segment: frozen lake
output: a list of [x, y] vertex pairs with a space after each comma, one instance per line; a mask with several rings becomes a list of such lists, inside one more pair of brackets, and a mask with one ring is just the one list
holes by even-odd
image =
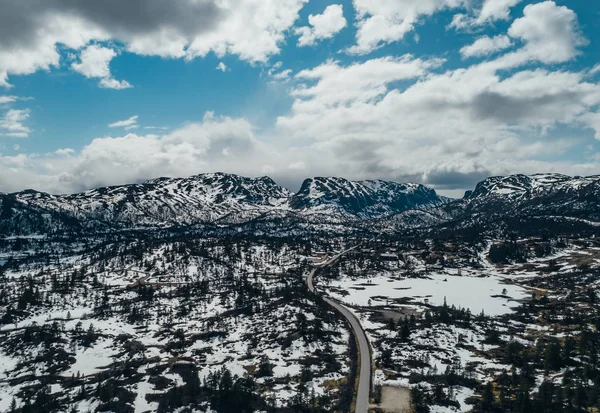
[[[479, 314], [483, 310], [486, 315], [494, 316], [508, 313], [515, 307], [519, 305], [515, 300], [523, 299], [531, 295], [520, 286], [504, 283], [500, 277], [493, 276], [483, 277], [454, 276], [446, 274], [431, 274], [428, 279], [408, 279], [396, 280], [382, 276], [368, 279], [352, 280], [348, 278], [330, 283], [332, 287], [346, 290], [349, 294], [345, 296], [335, 292], [329, 294], [346, 303], [368, 307], [370, 299], [373, 305], [382, 305], [382, 300], [375, 297], [400, 298], [412, 298], [414, 303], [428, 303], [434, 305], [443, 305], [444, 298], [448, 304], [470, 309], [473, 314]], [[505, 288], [506, 297], [499, 297], [502, 293]]]

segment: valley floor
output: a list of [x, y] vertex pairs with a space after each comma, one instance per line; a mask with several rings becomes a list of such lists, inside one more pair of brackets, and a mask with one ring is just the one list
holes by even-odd
[[[472, 239], [457, 232], [442, 238], [408, 235], [295, 237], [241, 236], [214, 237], [173, 234], [146, 236], [124, 234], [74, 239], [41, 237], [3, 239], [0, 246], [0, 413], [9, 412], [231, 412], [346, 412], [355, 396], [358, 352], [345, 320], [320, 297], [336, 300], [353, 312], [365, 330], [372, 352], [371, 410], [387, 412], [515, 412], [525, 406], [534, 411], [582, 411], [600, 406], [600, 303], [597, 293], [600, 271], [600, 245], [595, 237], [553, 236], [546, 237], [487, 235]], [[311, 294], [304, 282], [314, 263], [341, 251], [348, 251], [336, 264], [321, 268], [315, 281], [320, 294]]]

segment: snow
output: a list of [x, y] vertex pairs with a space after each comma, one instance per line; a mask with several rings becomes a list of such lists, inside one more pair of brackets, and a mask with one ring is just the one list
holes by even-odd
[[146, 381], [137, 383], [137, 395], [135, 401], [135, 413], [143, 413], [149, 411], [156, 411], [159, 403], [153, 402], [148, 402], [145, 397], [149, 392], [150, 394], [153, 389], [153, 385]]
[[[472, 313], [479, 314], [482, 310], [487, 315], [496, 316], [506, 314], [512, 311], [512, 307], [518, 306], [517, 300], [524, 299], [529, 295], [525, 289], [517, 285], [505, 284], [503, 279], [497, 276], [479, 277], [455, 276], [447, 274], [432, 274], [427, 278], [394, 279], [384, 276], [370, 278], [367, 283], [363, 280], [353, 281], [347, 278], [341, 281], [335, 281], [331, 283], [331, 287], [338, 288], [349, 294], [345, 296], [338, 292], [329, 292], [332, 296], [348, 304], [363, 306], [369, 306], [369, 300], [374, 304], [383, 304], [381, 300], [376, 297], [385, 297], [382, 301], [385, 305], [385, 299], [409, 298], [419, 303], [438, 305], [443, 305], [444, 299], [448, 305], [470, 309]], [[507, 298], [501, 297], [491, 297], [501, 295], [505, 288]]]
[[0, 378], [4, 378], [3, 377], [8, 375], [8, 373], [16, 368], [18, 363], [18, 360], [8, 356], [1, 353], [0, 354]]
[[107, 340], [100, 340], [89, 348], [79, 348], [76, 357], [76, 362], [70, 366], [70, 368], [62, 375], [69, 377], [78, 373], [85, 376], [92, 375], [101, 371], [113, 362], [110, 346], [111, 348], [111, 341]]
[[473, 406], [465, 403], [466, 399], [473, 396], [475, 394], [474, 390], [464, 387], [455, 387], [453, 390], [454, 395], [454, 399], [460, 403], [461, 408], [457, 409], [453, 407], [431, 406], [430, 411], [432, 413], [464, 413], [468, 412], [472, 410]]

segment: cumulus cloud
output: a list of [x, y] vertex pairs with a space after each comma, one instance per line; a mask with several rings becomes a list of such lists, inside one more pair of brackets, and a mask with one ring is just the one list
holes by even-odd
[[138, 182], [159, 176], [186, 176], [199, 173], [220, 170], [236, 173], [257, 175], [266, 167], [286, 170], [290, 161], [255, 137], [252, 126], [247, 120], [213, 116], [209, 111], [201, 122], [191, 123], [170, 133], [162, 135], [145, 135], [129, 134], [117, 137], [107, 137], [95, 139], [76, 154], [69, 149], [61, 149], [54, 154], [36, 155], [24, 155], [19, 158], [0, 156], [0, 185], [3, 191], [11, 191], [32, 187], [58, 193], [71, 192], [93, 187]]
[[17, 99], [17, 97], [15, 96], [3, 95], [5, 96], [0, 95], [0, 104], [6, 104], [15, 102]]
[[464, 58], [485, 56], [511, 47], [512, 43], [509, 37], [505, 35], [499, 35], [492, 38], [485, 36], [479, 38], [472, 44], [461, 48], [460, 53]]
[[[108, 37], [103, 31], [92, 25], [79, 16], [48, 12], [45, 1], [35, 5], [26, 0], [21, 2], [2, 2], [3, 12], [0, 17], [0, 37], [3, 41], [0, 47], [0, 86], [9, 87], [8, 75], [28, 75], [40, 70], [48, 70], [59, 66], [60, 60], [60, 54], [57, 48], [57, 44], [61, 44], [68, 48], [76, 50], [82, 48], [92, 39], [103, 40]], [[38, 10], [32, 14], [31, 10]]]
[[331, 38], [345, 27], [347, 23], [343, 13], [343, 5], [335, 4], [327, 7], [322, 14], [314, 15], [309, 15], [308, 20], [310, 26], [306, 26], [300, 27], [295, 30], [296, 35], [300, 36], [298, 40], [298, 46], [310, 46], [315, 44], [320, 40]]
[[587, 44], [588, 40], [581, 34], [578, 19], [575, 13], [566, 7], [557, 5], [552, 1], [545, 2], [529, 5], [524, 8], [524, 15], [513, 22], [508, 30], [508, 35], [512, 40], [516, 50], [505, 54], [492, 61], [486, 63], [485, 67], [496, 71], [514, 69], [527, 64], [541, 63], [546, 64], [557, 64], [572, 61], [580, 54], [580, 47]]
[[469, 15], [462, 13], [454, 15], [451, 25], [449, 26], [458, 29], [464, 29], [477, 27], [499, 20], [509, 20], [511, 9], [521, 2], [523, 0], [485, 0], [480, 9], [475, 9], [475, 15]]
[[[512, 75], [500, 77], [497, 73], [506, 66], [493, 61], [439, 73], [438, 62], [421, 61], [406, 55], [401, 63], [392, 59], [372, 59], [363, 63], [344, 66], [332, 61], [296, 75], [301, 83], [291, 92], [296, 98], [291, 113], [278, 119], [281, 134], [295, 140], [313, 140], [313, 150], [329, 153], [328, 162], [336, 164], [336, 168], [363, 177], [386, 177], [399, 180], [412, 179], [438, 185], [461, 181], [464, 189], [473, 180], [485, 175], [507, 173], [523, 170], [530, 172], [561, 169], [566, 172], [597, 173], [600, 169], [597, 165], [576, 166], [567, 162], [559, 165], [543, 161], [550, 153], [561, 154], [569, 146], [547, 137], [546, 132], [560, 124], [576, 126], [581, 122], [592, 127], [594, 120], [587, 116], [600, 102], [600, 86], [585, 80], [585, 73], [569, 72], [554, 72], [542, 69], [517, 71]], [[405, 87], [397, 86], [399, 63], [411, 67], [406, 76], [418, 80]], [[340, 88], [342, 83], [351, 87]]]
[[109, 48], [101, 47], [96, 45], [92, 45], [83, 50], [80, 55], [80, 62], [76, 62], [71, 65], [72, 69], [80, 73], [89, 78], [102, 78], [111, 77], [109, 65], [111, 60], [116, 56], [116, 52]]
[[63, 156], [69, 156], [75, 153], [74, 149], [70, 148], [61, 148], [57, 150], [56, 149], [55, 154]]
[[277, 81], [287, 82], [291, 77], [292, 71], [291, 69], [286, 69], [279, 72], [272, 74], [272, 78]]
[[118, 55], [113, 49], [99, 46], [100, 45], [90, 45], [83, 50], [79, 56], [80, 61], [72, 63], [71, 68], [75, 71], [83, 75], [88, 78], [100, 78], [100, 86], [105, 88], [118, 89], [124, 89], [132, 87], [127, 81], [118, 81], [112, 77], [110, 69], [110, 61]]
[[11, 109], [5, 113], [4, 117], [0, 118], [0, 131], [4, 131], [3, 135], [14, 137], [24, 138], [28, 136], [31, 131], [24, 123], [30, 116], [30, 110], [28, 109], [19, 110], [15, 109]]
[[[479, 180], [492, 174], [523, 172], [555, 171], [584, 175], [600, 172], [597, 163], [582, 164], [543, 160], [544, 155], [560, 154], [575, 143], [568, 140], [551, 140], [534, 131], [560, 123], [596, 122], [588, 118], [590, 108], [600, 103], [600, 86], [584, 81], [584, 74], [525, 71], [500, 80], [493, 70], [482, 64], [472, 68], [441, 72], [439, 63], [405, 57], [400, 59], [373, 59], [364, 63], [346, 66], [333, 62], [299, 73], [293, 93], [296, 103], [291, 113], [279, 119], [276, 136], [289, 136], [289, 140], [256, 135], [256, 128], [245, 119], [216, 116], [208, 111], [200, 122], [193, 122], [171, 132], [160, 134], [130, 134], [95, 139], [78, 153], [67, 148], [43, 155], [0, 156], [0, 190], [9, 191], [31, 187], [56, 193], [71, 192], [99, 186], [138, 182], [160, 176], [185, 176], [218, 170], [252, 176], [267, 174], [293, 190], [304, 177], [312, 175], [343, 175], [351, 179], [377, 178], [424, 182], [449, 193], [470, 188]], [[335, 80], [341, 77], [358, 86], [341, 94]], [[418, 81], [411, 86], [399, 89], [397, 81], [410, 78]], [[529, 131], [533, 138], [522, 138], [522, 131]], [[378, 90], [376, 94], [366, 92], [371, 86]], [[372, 78], [364, 80], [365, 73], [373, 73]]]
[[128, 119], [115, 122], [108, 125], [111, 128], [124, 128], [125, 130], [129, 130], [138, 128], [140, 126], [136, 123], [139, 117], [138, 115], [134, 115], [129, 118]]
[[[0, 191], [32, 187], [53, 192], [70, 192], [97, 186], [136, 182], [159, 176], [184, 176], [218, 170], [255, 176], [266, 173], [291, 188], [308, 175], [340, 175], [353, 179], [377, 178], [423, 182], [447, 191], [468, 189], [487, 175], [520, 172], [556, 171], [584, 175], [600, 172], [597, 161], [555, 161], [559, 156], [580, 143], [574, 139], [560, 139], [552, 133], [557, 126], [595, 133], [600, 140], [600, 86], [596, 81], [597, 69], [575, 71], [569, 64], [557, 70], [555, 65], [573, 60], [584, 43], [574, 12], [551, 1], [526, 6], [523, 15], [512, 23], [506, 35], [479, 38], [461, 50], [463, 57], [492, 56], [471, 66], [446, 68], [444, 59], [409, 55], [379, 57], [346, 64], [334, 60], [293, 72], [278, 61], [267, 72], [268, 80], [284, 82], [294, 104], [271, 128], [259, 129], [243, 118], [219, 117], [209, 112], [201, 119], [169, 132], [155, 127], [150, 133], [126, 133], [95, 139], [80, 151], [65, 148], [45, 154], [0, 155]], [[277, 52], [286, 30], [292, 28], [304, 0], [267, 1], [193, 0], [169, 3], [175, 9], [140, 17], [128, 12], [130, 4], [123, 4], [125, 15], [99, 18], [109, 11], [88, 13], [85, 6], [70, 0], [40, 0], [38, 27], [48, 28], [47, 10], [54, 10], [55, 24], [48, 41], [23, 29], [0, 46], [0, 81], [7, 82], [6, 73], [30, 70], [48, 69], [58, 64], [54, 40], [60, 37], [66, 46], [85, 51], [102, 41], [109, 44], [117, 38], [129, 52], [187, 59], [213, 52], [220, 56], [232, 53], [252, 62], [264, 61]], [[385, 44], [401, 40], [424, 19], [441, 10], [467, 7], [470, 2], [453, 0], [355, 0], [358, 34], [352, 52], [365, 54]], [[515, 0], [488, 0], [462, 20], [477, 25], [508, 19]], [[75, 64], [82, 73], [107, 82], [116, 82], [110, 71], [111, 52], [104, 51], [104, 59], [87, 59], [82, 56]], [[11, 111], [0, 119], [1, 133], [27, 135], [28, 111]], [[138, 126], [138, 115], [108, 125], [132, 132]], [[30, 60], [25, 53], [4, 61], [2, 53], [6, 50], [35, 50]], [[69, 3], [70, 20], [65, 20], [52, 7]], [[319, 23], [315, 18], [307, 28], [316, 43]], [[194, 16], [195, 7], [202, 8], [211, 18]], [[78, 24], [77, 29], [65, 35], [64, 29]], [[151, 0], [160, 12], [162, 0]]]
[[304, 109], [317, 110], [333, 106], [347, 104], [355, 101], [364, 102], [369, 102], [379, 97], [387, 91], [387, 85], [393, 82], [401, 80], [414, 79], [426, 74], [427, 70], [441, 65], [444, 60], [436, 59], [424, 60], [415, 58], [411, 55], [406, 55], [399, 57], [388, 57], [372, 59], [362, 63], [355, 63], [343, 68], [339, 62], [329, 61], [315, 68], [301, 71], [296, 75], [296, 79], [312, 82], [314, 84], [304, 84], [291, 91], [292, 95], [299, 98], [294, 104], [293, 110]]
[[225, 72], [229, 70], [227, 66], [222, 62], [219, 62], [219, 63], [215, 69], [223, 72]]
[[128, 89], [133, 87], [131, 84], [124, 80], [120, 81], [112, 78], [104, 78], [99, 82], [99, 86], [103, 88], [113, 89], [117, 90]]
[[402, 40], [406, 34], [412, 32], [422, 17], [430, 16], [444, 9], [451, 9], [463, 6], [468, 2], [464, 0], [352, 0], [356, 11], [357, 25], [356, 44], [347, 50], [352, 54], [366, 54], [386, 44]]
[[579, 53], [577, 47], [588, 43], [579, 30], [577, 15], [571, 10], [564, 6], [557, 6], [554, 1], [545, 1], [545, 2], [529, 5], [524, 8], [524, 16], [515, 20], [507, 33], [513, 38], [522, 40], [526, 44], [525, 48], [529, 55], [544, 63], [561, 63], [572, 59]]
[[[259, 2], [252, 0], [183, 0], [175, 2], [168, 0], [133, 0], [129, 1], [109, 0], [101, 2], [66, 0], [21, 0], [17, 2], [3, 2], [0, 18], [0, 86], [9, 87], [9, 76], [30, 74], [40, 70], [49, 70], [60, 65], [61, 56], [57, 44], [77, 51], [92, 42], [114, 41], [124, 44], [128, 51], [142, 55], [192, 59], [213, 52], [219, 56], [230, 54], [251, 62], [264, 62], [272, 55], [278, 53], [286, 31], [294, 24], [302, 7], [307, 0], [264, 0]], [[126, 83], [108, 77], [101, 85], [106, 87], [126, 88]]]
[[510, 10], [515, 6], [523, 0], [485, 0], [482, 7], [477, 20], [481, 24], [497, 20], [508, 20], [510, 17]]

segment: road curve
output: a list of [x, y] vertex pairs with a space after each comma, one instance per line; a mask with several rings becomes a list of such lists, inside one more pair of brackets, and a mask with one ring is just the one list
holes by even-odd
[[[371, 373], [371, 360], [369, 343], [362, 327], [355, 315], [344, 306], [337, 302], [326, 297], [322, 297], [328, 304], [340, 312], [349, 322], [357, 340], [360, 357], [360, 363], [359, 384], [356, 399], [355, 413], [367, 413], [369, 404]], [[317, 267], [311, 271], [306, 280], [308, 288], [312, 293], [317, 293], [313, 283], [314, 276], [318, 269]], [[348, 250], [343, 253], [337, 255], [330, 260], [321, 267], [327, 266], [334, 262]]]

